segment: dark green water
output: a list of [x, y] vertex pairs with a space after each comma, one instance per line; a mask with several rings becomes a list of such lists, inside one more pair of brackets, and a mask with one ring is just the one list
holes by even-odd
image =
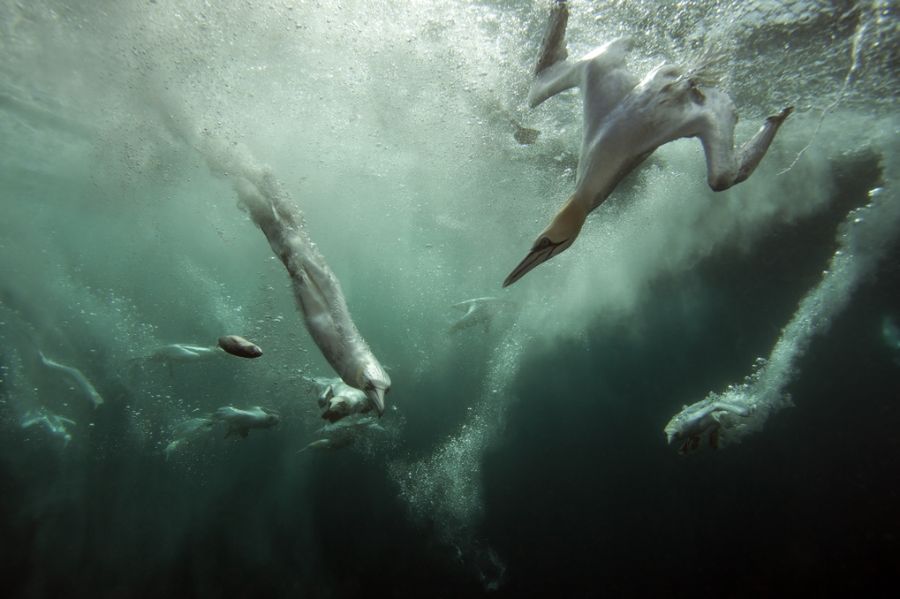
[[[900, 351], [883, 332], [886, 319], [900, 320], [900, 252], [893, 229], [841, 246], [838, 232], [848, 212], [881, 197], [872, 220], [896, 220], [896, 13], [883, 3], [648, 2], [571, 4], [570, 51], [576, 55], [620, 34], [637, 36], [631, 66], [641, 73], [662, 58], [687, 61], [706, 45], [728, 57], [720, 78], [741, 111], [738, 140], [748, 138], [766, 115], [789, 103], [798, 107], [749, 181], [718, 195], [707, 190], [702, 150], [694, 139], [665, 146], [589, 218], [576, 246], [505, 291], [499, 285], [570, 191], [580, 134], [580, 102], [574, 92], [528, 112], [524, 94], [546, 7], [528, 2], [277, 3], [218, 6], [160, 0], [146, 3], [0, 3], [0, 564], [7, 597], [228, 597], [705, 596], [854, 592], [875, 596], [896, 583], [899, 558]], [[355, 322], [393, 378], [382, 436], [334, 452], [296, 452], [318, 436], [317, 390], [303, 377], [333, 376], [302, 326], [284, 269], [237, 203], [233, 187], [172, 129], [172, 119], [223, 141], [244, 164], [266, 164], [305, 214], [309, 232], [342, 282]], [[829, 316], [808, 318], [810, 335], [792, 360], [776, 393], [789, 393], [795, 406], [772, 414], [761, 429], [719, 449], [683, 456], [666, 443], [663, 427], [681, 407], [744, 380], [804, 311], [800, 301], [822, 288]], [[178, 424], [225, 406], [267, 406], [281, 412], [280, 425], [235, 439], [217, 428], [167, 453]], [[226, 333], [244, 335], [264, 347], [262, 359], [164, 364], [144, 359], [158, 346], [176, 342], [208, 345]], [[456, 302], [489, 294], [512, 302], [490, 327], [449, 332]], [[39, 353], [83, 372], [105, 401], [95, 409], [71, 379], [41, 364]], [[38, 412], [66, 417], [68, 437], [23, 422]], [[542, 132], [532, 146], [517, 145], [509, 118]], [[839, 247], [859, 269], [826, 267]]]

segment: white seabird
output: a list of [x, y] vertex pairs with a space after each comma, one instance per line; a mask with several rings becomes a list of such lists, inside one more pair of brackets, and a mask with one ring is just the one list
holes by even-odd
[[565, 33], [568, 17], [566, 0], [557, 0], [553, 5], [528, 97], [529, 106], [535, 107], [554, 95], [574, 87], [580, 88], [583, 95], [583, 139], [574, 192], [534, 243], [529, 253], [504, 280], [503, 287], [511, 285], [532, 269], [569, 248], [578, 235], [587, 216], [607, 199], [621, 180], [639, 165], [660, 146], [680, 138], [699, 137], [705, 151], [709, 185], [715, 191], [724, 190], [747, 179], [764, 156], [778, 129], [794, 108], [789, 107], [767, 118], [760, 130], [738, 150], [734, 150], [734, 132], [737, 116], [733, 102], [726, 93], [705, 85], [705, 64], [691, 70], [671, 64], [661, 64], [640, 81], [625, 68], [625, 55], [632, 45], [630, 38], [615, 39], [574, 62], [567, 60]]

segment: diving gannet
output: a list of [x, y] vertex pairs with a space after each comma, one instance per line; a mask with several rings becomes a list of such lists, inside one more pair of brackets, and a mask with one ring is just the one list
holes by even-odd
[[23, 429], [38, 425], [42, 425], [51, 435], [61, 438], [66, 447], [71, 440], [71, 436], [66, 428], [66, 424], [73, 425], [77, 424], [73, 420], [57, 415], [42, 408], [35, 412], [30, 412], [24, 416], [20, 424]]
[[384, 411], [384, 397], [391, 385], [390, 377], [378, 361], [361, 335], [352, 319], [338, 280], [306, 232], [301, 211], [292, 203], [268, 169], [245, 169], [244, 176], [235, 183], [241, 203], [249, 212], [251, 219], [263, 232], [276, 256], [282, 261], [290, 276], [296, 301], [304, 318], [307, 329], [327, 361], [346, 384], [364, 392], [380, 416]]
[[333, 423], [351, 414], [360, 414], [370, 412], [372, 404], [364, 392], [348, 385], [338, 378], [314, 378], [309, 380], [317, 384], [321, 390], [317, 403], [322, 410], [321, 418]]
[[251, 219], [263, 232], [274, 254], [284, 265], [291, 279], [294, 296], [308, 332], [326, 360], [345, 383], [364, 392], [380, 415], [384, 412], [384, 397], [391, 387], [391, 379], [376, 358], [354, 323], [341, 288], [339, 281], [306, 231], [302, 213], [276, 179], [269, 168], [257, 164], [243, 147], [218, 138], [207, 129], [197, 130], [174, 102], [167, 108], [164, 121], [174, 134], [200, 150], [212, 172], [230, 179], [239, 199], [239, 205], [249, 213]]
[[727, 415], [745, 417], [750, 415], [750, 408], [733, 404], [720, 400], [711, 399], [683, 407], [682, 411], [672, 418], [664, 429], [668, 443], [681, 442], [679, 453], [685, 453], [699, 448], [701, 437], [704, 433], [708, 433], [709, 445], [714, 449], [718, 448], [719, 430], [723, 418]]
[[48, 368], [61, 372], [74, 381], [83, 394], [90, 400], [95, 408], [104, 403], [104, 399], [89, 380], [85, 377], [81, 371], [76, 368], [64, 365], [47, 358], [40, 349], [38, 352], [42, 364]]
[[762, 159], [780, 126], [794, 108], [789, 106], [776, 115], [768, 117], [760, 130], [736, 152], [734, 148], [734, 132], [737, 116], [733, 102], [726, 93], [703, 85], [704, 66], [688, 69], [670, 64], [661, 64], [640, 81], [625, 68], [625, 55], [632, 45], [630, 38], [620, 38], [596, 49], [577, 61], [568, 61], [565, 38], [568, 10], [566, 0], [557, 0], [552, 8], [528, 97], [532, 109], [557, 93], [576, 87], [580, 88], [583, 95], [583, 139], [574, 192], [534, 243], [529, 253], [504, 280], [503, 287], [511, 285], [532, 269], [569, 248], [578, 235], [587, 216], [608, 198], [619, 182], [661, 145], [680, 138], [699, 137], [705, 152], [709, 185], [715, 191], [724, 190], [748, 178]]

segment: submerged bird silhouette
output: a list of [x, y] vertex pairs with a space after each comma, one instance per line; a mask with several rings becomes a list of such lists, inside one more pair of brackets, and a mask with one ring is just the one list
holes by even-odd
[[504, 309], [508, 309], [516, 305], [512, 302], [494, 297], [480, 297], [463, 301], [453, 305], [452, 307], [461, 310], [465, 311], [465, 314], [452, 323], [449, 330], [452, 333], [480, 324], [484, 327], [485, 332], [489, 331], [492, 322], [499, 312]]
[[534, 243], [529, 253], [504, 280], [503, 287], [514, 283], [535, 267], [569, 248], [578, 235], [588, 214], [605, 201], [621, 180], [661, 145], [680, 138], [699, 137], [705, 151], [709, 185], [715, 191], [724, 190], [748, 178], [765, 154], [779, 127], [794, 108], [789, 107], [767, 118], [761, 129], [738, 150], [734, 150], [734, 128], [738, 118], [733, 103], [726, 93], [703, 85], [709, 62], [692, 69], [662, 63], [640, 81], [625, 68], [624, 59], [632, 44], [629, 38], [615, 39], [574, 62], [567, 60], [565, 33], [568, 17], [567, 2], [557, 0], [552, 7], [527, 100], [532, 108], [558, 93], [574, 87], [580, 88], [583, 95], [583, 139], [574, 192]]
[[79, 369], [59, 363], [49, 358], [40, 350], [38, 350], [39, 359], [46, 368], [62, 373], [73, 382], [86, 398], [90, 400], [95, 409], [104, 403], [104, 399], [91, 382]]
[[21, 428], [25, 429], [34, 426], [43, 426], [47, 431], [51, 435], [62, 439], [64, 446], [68, 445], [72, 438], [66, 427], [67, 424], [73, 426], [77, 423], [70, 419], [53, 413], [41, 407], [39, 410], [30, 412], [25, 415], [20, 423]]

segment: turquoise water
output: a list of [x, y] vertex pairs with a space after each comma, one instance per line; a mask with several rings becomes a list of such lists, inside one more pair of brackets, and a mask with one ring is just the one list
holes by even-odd
[[[689, 62], [706, 50], [724, 57], [718, 78], [739, 109], [738, 141], [748, 138], [766, 116], [789, 104], [797, 107], [752, 178], [724, 193], [708, 191], [701, 144], [689, 139], [666, 145], [590, 216], [575, 246], [506, 290], [499, 285], [572, 189], [580, 142], [581, 102], [573, 91], [528, 111], [524, 96], [548, 7], [542, 2], [156, 2], [0, 2], [0, 552], [10, 596], [358, 596], [383, 591], [395, 596], [728, 594], [739, 596], [786, 590], [873, 589], [896, 575], [899, 355], [883, 324], [900, 318], [896, 214], [897, 7], [885, 2], [572, 2], [568, 39], [574, 57], [620, 34], [636, 37], [628, 65], [641, 74], [664, 59]], [[316, 378], [334, 375], [303, 328], [284, 268], [241, 208], [227, 172], [213, 171], [185, 128], [223, 144], [240, 162], [267, 166], [305, 214], [307, 230], [341, 281], [354, 321], [394, 381], [381, 431], [335, 451], [296, 453], [319, 436]], [[718, 449], [680, 456], [662, 429], [681, 408], [746, 380], [769, 382], [759, 397], [791, 397], [792, 408], [774, 412]], [[275, 408], [281, 423], [241, 438], [203, 429], [168, 452], [188, 423], [226, 405]], [[212, 344], [222, 334], [241, 334], [264, 348], [262, 359], [171, 363], [146, 359], [165, 343]], [[491, 324], [451, 332], [458, 302], [483, 295], [507, 299]], [[43, 363], [39, 354], [80, 371], [104, 400], [97, 408], [77, 380]], [[519, 145], [512, 122], [540, 131], [534, 144]], [[846, 215], [874, 200], [860, 229]]]

